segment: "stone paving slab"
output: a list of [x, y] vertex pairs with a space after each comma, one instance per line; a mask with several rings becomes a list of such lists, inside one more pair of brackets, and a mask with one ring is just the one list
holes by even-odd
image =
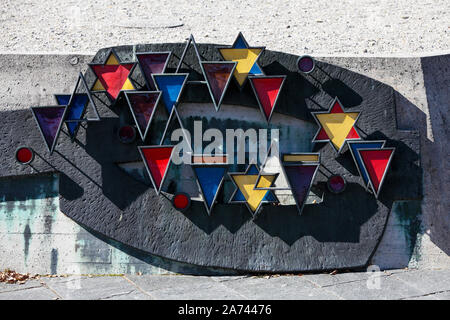
[[447, 291], [450, 292], [450, 270], [424, 270], [419, 272], [419, 271], [396, 274], [394, 276], [399, 279], [409, 284], [413, 287], [421, 291], [425, 294], [429, 294], [435, 292], [443, 292]]
[[380, 300], [403, 299], [411, 297], [418, 297], [423, 295], [423, 292], [392, 276], [382, 276], [378, 278], [380, 282], [379, 289], [375, 288], [370, 288], [367, 280], [358, 281], [343, 283], [327, 287], [327, 289], [334, 292], [345, 299], [352, 300]]
[[0, 293], [0, 300], [54, 300], [58, 298], [58, 296], [46, 287], [41, 285], [40, 287], [26, 288], [19, 290], [4, 292]]
[[66, 278], [49, 278], [43, 280], [47, 286], [56, 292], [63, 299], [89, 300], [98, 299], [106, 299], [116, 297], [123, 295], [135, 295], [138, 289], [124, 278], [120, 276], [116, 276], [106, 277], [103, 276], [99, 277], [79, 277], [74, 279]]
[[276, 299], [339, 299], [340, 297], [332, 292], [318, 288], [317, 286], [301, 277], [297, 276], [282, 276], [280, 277], [272, 277], [267, 279], [263, 277], [253, 277], [225, 282], [224, 285], [235, 290], [249, 299], [259, 299], [263, 300]]
[[210, 277], [194, 276], [168, 276], [143, 276], [127, 275], [126, 277], [134, 283], [151, 297], [155, 299], [205, 299], [210, 300], [233, 299], [243, 299], [245, 297], [220, 283], [215, 281]]
[[80, 276], [59, 277], [53, 278], [44, 277], [36, 280], [31, 280], [22, 285], [0, 283], [0, 300], [42, 300], [67, 299], [144, 300], [157, 299], [166, 300], [170, 299], [177, 300], [181, 299], [192, 300], [202, 299], [207, 300], [235, 300], [256, 299], [263, 300], [294, 299], [305, 300], [314, 299], [321, 300], [362, 299], [360, 300], [383, 299], [424, 300], [450, 300], [450, 270], [395, 270], [391, 272], [383, 272], [376, 275], [379, 282], [379, 289], [370, 289], [369, 273], [313, 274], [298, 276], [226, 276], [216, 277], [172, 275], [150, 275], [100, 276], [96, 277]]

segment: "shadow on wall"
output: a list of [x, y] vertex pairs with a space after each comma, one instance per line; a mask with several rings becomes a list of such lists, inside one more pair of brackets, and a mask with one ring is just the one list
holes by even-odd
[[[425, 213], [424, 220], [424, 227], [429, 230], [430, 238], [433, 243], [448, 255], [450, 255], [450, 165], [448, 160], [450, 157], [450, 149], [448, 145], [450, 138], [449, 126], [450, 94], [450, 55], [427, 57], [421, 59], [422, 68], [429, 112], [429, 120], [431, 124], [432, 135], [432, 139], [427, 139], [424, 131], [422, 141], [423, 166], [426, 168], [424, 177], [425, 193], [424, 201], [422, 206]], [[423, 125], [420, 130], [424, 130]]]

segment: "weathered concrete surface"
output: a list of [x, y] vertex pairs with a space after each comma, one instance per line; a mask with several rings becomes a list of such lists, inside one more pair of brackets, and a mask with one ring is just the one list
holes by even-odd
[[309, 300], [375, 300], [384, 299], [407, 300], [450, 300], [450, 270], [393, 270], [392, 272], [328, 274], [306, 275], [274, 276], [204, 277], [200, 276], [160, 275], [134, 276], [130, 275], [120, 276], [102, 276], [98, 277], [76, 276], [57, 278], [43, 277], [37, 280], [32, 280], [23, 285], [0, 283], [0, 300], [14, 299], [21, 300], [81, 299], [98, 300], [165, 300], [169, 299], [204, 300], [276, 300], [280, 299]]
[[239, 31], [243, 32], [251, 45], [269, 47], [274, 50], [298, 54], [331, 55], [421, 55], [432, 52], [449, 52], [450, 34], [448, 28], [450, 10], [448, 0], [399, 0], [395, 1], [351, 0], [332, 1], [326, 0], [311, 0], [293, 1], [289, 0], [267, 1], [236, 0], [230, 1], [213, 0], [196, 2], [185, 0], [124, 0], [112, 2], [108, 0], [69, 1], [63, 0], [30, 0], [21, 3], [19, 11], [15, 0], [3, 0], [0, 5], [0, 52], [84, 52], [95, 53], [99, 47], [148, 42], [177, 42], [193, 33], [198, 42], [232, 43]]
[[[207, 217], [200, 206], [194, 203], [184, 214], [174, 210], [170, 202], [127, 177], [114, 163], [139, 160], [135, 144], [126, 146], [118, 143], [114, 131], [126, 120], [127, 107], [119, 102], [115, 109], [99, 105], [102, 122], [89, 124], [78, 137], [75, 144], [61, 137], [54, 156], [50, 157], [44, 149], [29, 113], [17, 111], [4, 114], [3, 135], [12, 138], [12, 142], [4, 141], [6, 149], [14, 147], [19, 143], [31, 145], [39, 156], [32, 166], [37, 172], [60, 171], [60, 205], [63, 212], [75, 221], [111, 238], [149, 253], [192, 264], [241, 270], [278, 272], [308, 270], [320, 270], [365, 267], [381, 237], [393, 201], [400, 199], [418, 199], [422, 197], [419, 140], [416, 132], [397, 132], [393, 89], [382, 83], [339, 67], [317, 61], [317, 71], [308, 80], [297, 72], [297, 56], [266, 50], [259, 60], [260, 65], [270, 74], [287, 74], [286, 84], [276, 112], [300, 119], [311, 121], [310, 111], [322, 110], [337, 95], [347, 109], [356, 108], [362, 112], [357, 125], [365, 139], [388, 139], [388, 145], [398, 148], [383, 196], [376, 200], [364, 190], [359, 177], [351, 173], [354, 167], [349, 155], [337, 156], [328, 144], [321, 149], [321, 169], [314, 182], [319, 187], [325, 184], [329, 173], [344, 175], [348, 183], [346, 196], [340, 197], [327, 192], [323, 204], [307, 206], [300, 218], [295, 207], [266, 206], [253, 222], [242, 208], [238, 212], [221, 200], [214, 215]], [[227, 128], [259, 127], [246, 110], [257, 107], [250, 89], [240, 91], [233, 85], [227, 92], [224, 103], [248, 107], [243, 109], [230, 109], [234, 115], [239, 112], [239, 120], [226, 119]], [[115, 48], [122, 61], [133, 59], [134, 52], [170, 50], [176, 58], [182, 54], [183, 44], [153, 44]], [[189, 107], [185, 102], [208, 103], [210, 99], [205, 88], [188, 85], [179, 108]], [[216, 46], [199, 44], [200, 54], [208, 61], [219, 59]], [[28, 169], [11, 162], [2, 168], [1, 175], [8, 176], [27, 173]], [[190, 76], [195, 76], [200, 70], [191, 50], [186, 59], [193, 70]], [[99, 62], [104, 60], [107, 49], [101, 49], [92, 61]], [[90, 87], [95, 81], [92, 72], [85, 74]], [[178, 178], [166, 183], [177, 192]], [[309, 145], [300, 147], [294, 151], [312, 151]], [[279, 134], [284, 135], [290, 128], [282, 125]], [[189, 124], [197, 114], [191, 113], [185, 121]], [[169, 61], [169, 68], [173, 68], [177, 59]], [[135, 73], [130, 78], [138, 80]], [[216, 120], [219, 127], [223, 121]]]
[[[342, 66], [366, 75], [390, 85], [398, 92], [397, 101], [400, 127], [420, 129], [424, 171], [424, 190], [425, 194], [419, 218], [422, 222], [419, 229], [405, 229], [405, 223], [398, 223], [392, 214], [384, 238], [372, 262], [386, 268], [406, 266], [410, 261], [414, 262], [411, 266], [422, 267], [449, 266], [448, 236], [448, 202], [442, 201], [450, 197], [436, 197], [448, 189], [436, 187], [448, 180], [448, 164], [435, 156], [436, 152], [448, 154], [448, 149], [444, 143], [449, 139], [443, 125], [448, 107], [448, 96], [445, 100], [445, 88], [448, 88], [448, 73], [442, 72], [448, 64], [448, 56], [443, 58], [407, 59], [324, 58], [325, 61]], [[8, 66], [2, 74], [4, 84], [0, 90], [0, 96], [8, 102], [4, 105], [12, 106], [16, 109], [28, 108], [30, 104], [45, 104], [53, 99], [51, 94], [55, 92], [70, 92], [77, 72], [85, 63], [80, 63], [75, 69], [69, 62], [71, 56], [2, 56], [2, 65]], [[37, 257], [35, 267], [51, 272], [52, 251], [49, 246], [46, 254]], [[24, 256], [17, 256], [16, 251], [13, 255], [9, 253], [7, 261], [23, 271], [32, 271], [24, 262]], [[443, 68], [436, 64], [436, 69], [443, 69], [438, 72], [429, 66], [434, 66], [433, 59], [444, 59]], [[64, 241], [73, 248], [75, 243], [72, 237], [64, 237]], [[22, 239], [29, 237], [30, 233], [24, 230], [17, 230]], [[426, 60], [428, 73], [426, 78], [422, 72], [422, 62]], [[434, 161], [443, 171], [436, 170], [431, 176]], [[79, 56], [80, 61], [89, 62], [90, 57]], [[96, 263], [97, 256], [92, 255], [86, 259]], [[420, 252], [420, 255], [411, 255], [411, 243], [414, 247], [413, 252]], [[22, 60], [31, 58], [31, 63], [22, 65]], [[74, 268], [62, 268], [57, 271], [63, 273]], [[19, 83], [24, 83], [23, 87], [36, 89], [24, 91]], [[59, 256], [60, 266], [64, 265], [64, 257]], [[37, 75], [33, 77], [35, 66], [39, 66]], [[398, 252], [392, 251], [392, 244], [397, 246]], [[94, 246], [100, 246], [101, 241], [94, 241]], [[10, 68], [16, 68], [17, 72], [9, 72]], [[413, 230], [419, 230], [414, 238]], [[155, 272], [144, 268], [143, 272]], [[56, 69], [55, 74], [47, 71]], [[441, 129], [433, 129], [441, 124]], [[39, 89], [38, 84], [47, 90]], [[432, 105], [433, 111], [430, 117], [430, 110]], [[103, 272], [114, 269], [105, 268]], [[423, 152], [425, 147], [430, 152]], [[430, 83], [431, 79], [438, 84]], [[427, 98], [429, 91], [432, 96]], [[42, 244], [47, 244], [43, 239]], [[70, 219], [67, 225], [71, 224]], [[33, 103], [28, 102], [32, 99]]]

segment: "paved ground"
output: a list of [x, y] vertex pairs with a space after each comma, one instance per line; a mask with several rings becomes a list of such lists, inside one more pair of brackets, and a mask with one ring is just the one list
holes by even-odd
[[207, 277], [172, 275], [152, 275], [144, 276], [134, 275], [112, 276], [75, 276], [51, 278], [47, 277], [29, 281], [21, 285], [0, 283], [0, 300], [18, 299], [25, 300], [46, 299], [50, 300], [63, 299], [100, 299], [104, 300], [115, 299], [149, 300], [170, 299], [220, 299], [234, 299], [238, 300], [255, 299], [335, 299], [339, 300], [356, 299], [417, 299], [446, 300], [450, 299], [450, 269], [444, 270], [392, 270], [387, 272], [369, 273], [315, 274], [316, 275], [257, 277], [253, 276], [223, 277]]
[[415, 56], [430, 53], [448, 53], [450, 49], [450, 2], [446, 0], [344, 0], [336, 1], [324, 0], [234, 1], [213, 0], [194, 1], [184, 0], [123, 0], [119, 1], [99, 0], [29, 0], [19, 2], [15, 0], [1, 0], [0, 8], [0, 52], [9, 53], [17, 52], [24, 53], [49, 52], [66, 53], [94, 53], [102, 47], [126, 44], [162, 42], [181, 42], [192, 32], [199, 43], [218, 43], [231, 44], [239, 31], [242, 31], [251, 45], [265, 45], [269, 49], [298, 54], [331, 55], [335, 56], [350, 55], [366, 56], [375, 55], [388, 56], [392, 55]]

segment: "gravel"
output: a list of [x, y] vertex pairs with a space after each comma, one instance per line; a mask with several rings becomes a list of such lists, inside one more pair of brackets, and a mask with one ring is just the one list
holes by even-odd
[[181, 42], [193, 33], [198, 43], [214, 43], [231, 44], [241, 30], [251, 46], [265, 45], [268, 49], [298, 54], [312, 54], [318, 56], [414, 56], [450, 53], [450, 1], [446, 0], [349, 0], [333, 1], [329, 0], [229, 1], [205, 1], [171, 0], [160, 1], [136, 0], [107, 1], [103, 0], [90, 1], [34, 0], [22, 1], [2, 0], [0, 4], [0, 53], [95, 53], [99, 48], [116, 45], [161, 42]]

